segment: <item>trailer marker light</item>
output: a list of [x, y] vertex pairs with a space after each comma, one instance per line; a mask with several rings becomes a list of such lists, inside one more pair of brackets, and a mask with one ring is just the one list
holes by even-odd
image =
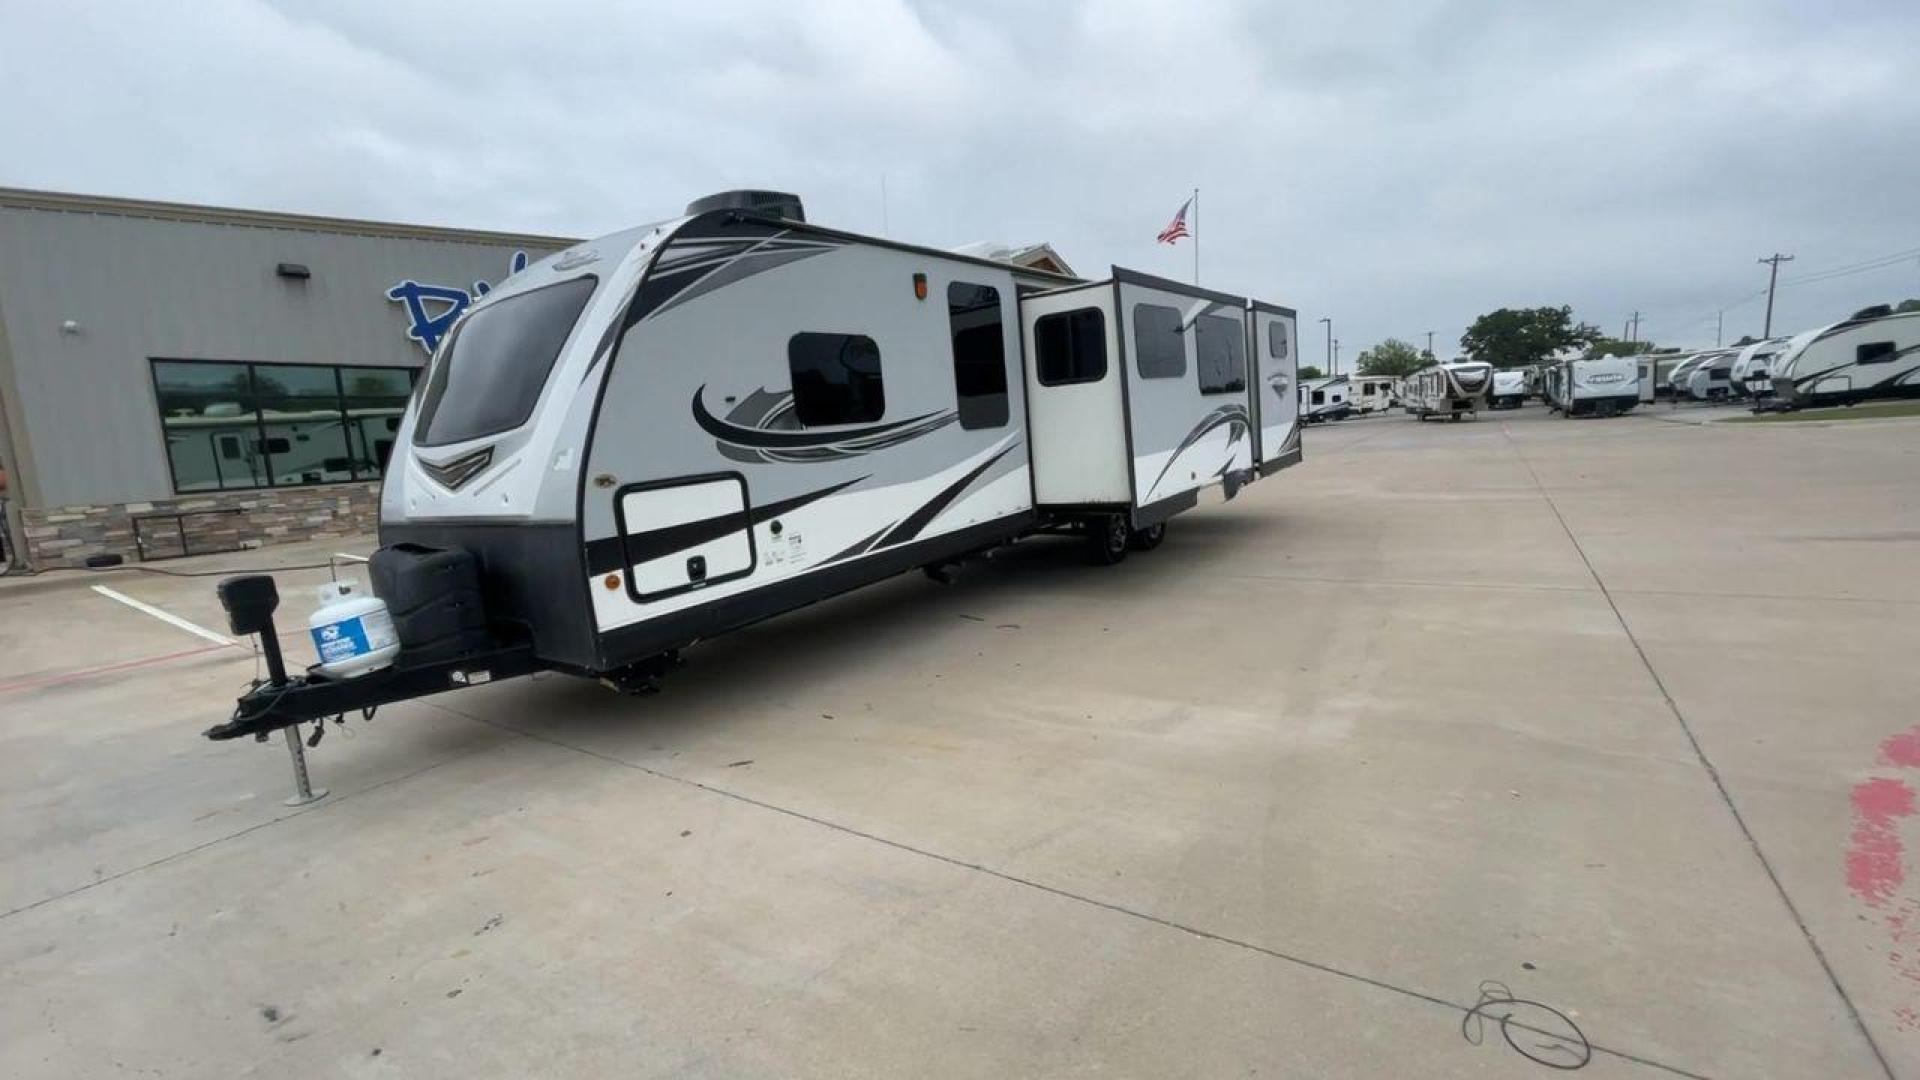
[[926, 273], [914, 273], [913, 278], [913, 286], [916, 299], [924, 301], [928, 296], [929, 291]]
[[617, 590], [621, 584], [621, 575], [616, 572], [607, 574], [603, 580], [604, 587], [609, 590]]

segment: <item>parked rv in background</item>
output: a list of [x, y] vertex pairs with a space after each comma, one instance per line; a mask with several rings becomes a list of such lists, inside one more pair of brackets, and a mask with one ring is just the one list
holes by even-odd
[[1893, 313], [1889, 306], [1881, 305], [1860, 311], [1849, 319], [1797, 336], [1773, 362], [1772, 387], [1781, 404], [1788, 407], [1851, 403], [1878, 398], [1920, 396], [1920, 312]]
[[1397, 389], [1399, 380], [1391, 376], [1365, 375], [1350, 376], [1349, 400], [1354, 414], [1366, 415], [1388, 411], [1399, 406], [1399, 399]]
[[1488, 400], [1489, 408], [1493, 410], [1521, 408], [1525, 401], [1531, 369], [1496, 370], [1491, 377], [1493, 381]]
[[1477, 361], [1454, 361], [1434, 364], [1407, 377], [1402, 384], [1402, 393], [1407, 411], [1423, 420], [1436, 416], [1446, 416], [1456, 421], [1461, 415], [1475, 415], [1485, 405], [1491, 388], [1493, 369], [1491, 364]]
[[1587, 359], [1563, 360], [1549, 369], [1547, 375], [1550, 397], [1550, 407], [1566, 417], [1585, 415], [1609, 417], [1628, 411], [1640, 402], [1638, 383], [1638, 361], [1635, 357], [1606, 356]]
[[1342, 375], [1303, 381], [1299, 389], [1299, 415], [1305, 422], [1312, 423], [1346, 419], [1353, 413], [1350, 376]]
[[1689, 400], [1707, 402], [1722, 401], [1733, 397], [1732, 370], [1741, 350], [1723, 349], [1703, 354], [1699, 360], [1689, 371], [1684, 386], [1675, 385], [1675, 398], [1683, 396]]
[[1791, 339], [1782, 337], [1755, 342], [1743, 347], [1736, 358], [1730, 373], [1730, 378], [1736, 394], [1744, 397], [1765, 398], [1772, 394], [1770, 369], [1775, 358], [1788, 347]]

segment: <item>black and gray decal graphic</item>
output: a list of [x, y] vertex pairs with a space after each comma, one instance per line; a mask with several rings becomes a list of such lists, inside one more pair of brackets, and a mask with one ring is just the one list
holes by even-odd
[[1277, 372], [1267, 377], [1268, 385], [1272, 388], [1279, 399], [1284, 403], [1288, 401], [1288, 396], [1292, 389], [1292, 383], [1289, 374], [1285, 372]]
[[587, 545], [588, 573], [592, 576], [623, 569], [631, 563], [639, 563], [669, 555], [756, 525], [834, 494], [868, 479], [863, 476], [787, 499], [751, 507], [749, 511], [729, 513], [661, 528], [590, 541]]
[[1229, 428], [1228, 444], [1229, 449], [1248, 433], [1249, 417], [1245, 404], [1233, 403], [1218, 407], [1204, 417], [1183, 439], [1170, 456], [1148, 491], [1149, 500], [1181, 454], [1211, 432], [1224, 426]]
[[901, 444], [956, 422], [957, 411], [927, 413], [900, 421], [856, 428], [804, 429], [795, 416], [792, 391], [773, 392], [762, 388], [750, 394], [723, 417], [715, 417], [704, 402], [704, 384], [695, 393], [691, 405], [694, 421], [717, 441], [718, 450], [730, 459], [750, 463], [801, 463], [839, 461]]
[[798, 233], [765, 221], [719, 221], [710, 227], [690, 226], [676, 234], [655, 259], [628, 310], [624, 323], [627, 328], [646, 318], [756, 274], [837, 249], [844, 243], [834, 238]]
[[1010, 443], [935, 495], [911, 514], [891, 526], [878, 531], [826, 560], [830, 563], [914, 540], [946, 508], [1019, 444]]

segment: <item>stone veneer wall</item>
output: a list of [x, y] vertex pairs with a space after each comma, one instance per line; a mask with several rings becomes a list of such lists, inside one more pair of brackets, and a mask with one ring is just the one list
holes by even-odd
[[[149, 502], [22, 509], [25, 548], [32, 564], [39, 568], [82, 566], [89, 555], [118, 553], [132, 563], [141, 557], [134, 539], [133, 518], [159, 514], [217, 510], [229, 512], [194, 514], [184, 519], [186, 537], [194, 554], [310, 539], [344, 537], [371, 533], [376, 529], [380, 486], [377, 481], [300, 487], [203, 493]], [[148, 560], [181, 555], [178, 536], [169, 517], [141, 523]]]

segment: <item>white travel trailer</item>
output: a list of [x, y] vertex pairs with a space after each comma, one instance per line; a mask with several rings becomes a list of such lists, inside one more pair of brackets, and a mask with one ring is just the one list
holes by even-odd
[[1349, 376], [1349, 398], [1353, 413], [1360, 415], [1386, 412], [1399, 406], [1398, 385], [1400, 380], [1391, 376], [1367, 375]]
[[1775, 358], [1772, 376], [1774, 394], [1783, 405], [1794, 407], [1831, 404], [1848, 404], [1869, 399], [1920, 396], [1920, 312], [1895, 313], [1883, 304], [1857, 313], [1851, 318], [1794, 338], [1789, 347]]
[[[1733, 369], [1742, 350], [1715, 350], [1707, 354], [1689, 370], [1684, 386], [1685, 396], [1696, 401], [1721, 401], [1734, 397]], [[1676, 386], [1676, 397], [1682, 388]]]
[[1528, 391], [1528, 384], [1535, 374], [1532, 368], [1522, 369], [1498, 370], [1493, 373], [1493, 380], [1488, 400], [1490, 409], [1496, 410], [1523, 407]]
[[1548, 370], [1547, 379], [1550, 397], [1549, 407], [1569, 418], [1581, 415], [1610, 417], [1629, 410], [1641, 402], [1638, 381], [1638, 361], [1635, 357], [1603, 356], [1561, 361]]
[[1793, 339], [1782, 337], [1753, 342], [1742, 348], [1735, 360], [1729, 376], [1737, 395], [1759, 398], [1771, 395], [1771, 368], [1775, 359], [1788, 348]]
[[808, 225], [796, 196], [736, 191], [694, 202], [682, 217], [582, 243], [516, 273], [471, 307], [438, 348], [392, 439], [371, 576], [391, 610], [401, 649], [391, 666], [349, 679], [287, 676], [270, 628], [277, 597], [271, 577], [229, 579], [220, 589], [234, 633], [260, 633], [273, 680], [252, 690], [209, 738], [265, 733], [336, 714], [540, 669], [595, 676], [622, 689], [647, 690], [686, 645], [918, 567], [935, 576], [970, 555], [1044, 530], [1081, 532], [1098, 563], [1157, 546], [1169, 520], [1213, 489], [1225, 495], [1301, 460], [1293, 310], [1118, 269], [1099, 283]]
[[1304, 381], [1300, 387], [1299, 411], [1302, 419], [1309, 423], [1347, 419], [1354, 412], [1351, 377], [1343, 375]]
[[1455, 361], [1434, 364], [1407, 377], [1402, 384], [1402, 395], [1408, 412], [1424, 421], [1433, 416], [1446, 416], [1456, 421], [1461, 415], [1475, 415], [1485, 405], [1492, 383], [1492, 364], [1476, 361]]

